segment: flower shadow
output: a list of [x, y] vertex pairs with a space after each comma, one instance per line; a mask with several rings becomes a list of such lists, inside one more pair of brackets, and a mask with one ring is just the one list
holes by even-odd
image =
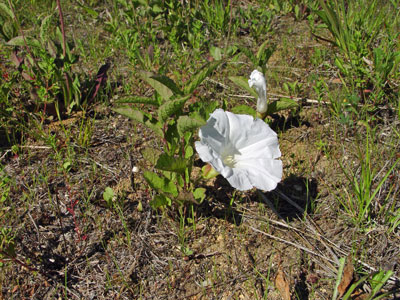
[[207, 189], [207, 197], [209, 200], [203, 201], [200, 205], [196, 207], [196, 213], [203, 217], [212, 217], [225, 220], [232, 224], [239, 225], [242, 223], [242, 213], [237, 210], [237, 202], [231, 200], [235, 198], [235, 194], [236, 188], [231, 187], [229, 183], [223, 176], [220, 175], [216, 177], [214, 182], [213, 187], [207, 186], [202, 186]]
[[270, 126], [274, 131], [279, 132], [284, 132], [290, 129], [291, 128], [296, 128], [300, 127], [304, 125], [309, 128], [312, 125], [307, 121], [303, 120], [301, 116], [297, 113], [292, 114], [292, 113], [288, 116], [280, 115], [276, 114], [272, 115], [273, 120]]
[[[306, 211], [307, 214], [312, 214], [315, 206], [315, 200], [318, 195], [318, 186], [317, 181], [313, 178], [308, 178], [297, 176], [292, 174], [282, 181], [274, 191], [264, 194], [273, 206], [280, 217], [288, 221], [302, 217]], [[264, 202], [266, 201], [260, 197], [257, 197], [258, 198], [253, 201]]]
[[[256, 192], [241, 195], [243, 201], [249, 201], [267, 204], [268, 206], [272, 204], [273, 208], [278, 214], [282, 218], [289, 221], [303, 216], [304, 212], [308, 214], [312, 214], [314, 208], [315, 200], [318, 195], [318, 186], [316, 180], [294, 175], [291, 175], [281, 182], [275, 190], [262, 194], [269, 200], [269, 204]], [[213, 188], [207, 187], [208, 198], [212, 201], [204, 201], [201, 205], [197, 207], [197, 214], [206, 217], [214, 217], [224, 219], [229, 222], [237, 225], [241, 224], [243, 216], [238, 208], [238, 204], [235, 200], [235, 189], [231, 187], [225, 178], [218, 176], [215, 180]]]

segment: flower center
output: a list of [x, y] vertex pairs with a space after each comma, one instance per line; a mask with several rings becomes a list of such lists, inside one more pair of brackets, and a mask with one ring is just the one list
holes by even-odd
[[236, 163], [235, 158], [234, 160], [234, 155], [228, 155], [223, 158], [223, 163], [228, 166], [232, 168], [234, 168]]

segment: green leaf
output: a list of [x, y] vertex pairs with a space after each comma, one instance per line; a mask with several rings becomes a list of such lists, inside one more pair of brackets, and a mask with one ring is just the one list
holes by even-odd
[[166, 76], [162, 75], [155, 75], [150, 77], [153, 79], [159, 82], [171, 90], [174, 94], [179, 95], [183, 95], [183, 93], [176, 84], [173, 80]]
[[103, 199], [108, 203], [112, 200], [115, 194], [114, 193], [113, 189], [109, 187], [106, 187], [104, 192], [103, 193]]
[[188, 116], [180, 116], [177, 122], [178, 130], [179, 134], [182, 135], [186, 132], [191, 131], [191, 132], [202, 126], [206, 124], [206, 123], [207, 122], [196, 119], [194, 119]]
[[161, 153], [162, 153], [161, 150], [154, 148], [147, 147], [142, 150], [141, 153], [143, 156], [143, 158], [150, 162], [153, 166], [155, 166], [159, 157], [160, 157]]
[[190, 95], [177, 99], [165, 102], [164, 104], [159, 107], [158, 111], [158, 115], [161, 122], [163, 123], [170, 117], [180, 111], [182, 111], [183, 106], [190, 97]]
[[263, 73], [267, 72], [266, 71], [266, 65], [268, 61], [272, 55], [275, 51], [276, 47], [275, 45], [269, 46], [271, 47], [266, 48], [267, 44], [271, 42], [268, 40], [261, 45], [257, 53], [257, 66], [262, 68]]
[[45, 36], [48, 34], [49, 30], [49, 28], [51, 24], [52, 15], [48, 15], [50, 16], [46, 16], [42, 21], [40, 29], [40, 38], [43, 43], [46, 39], [47, 41], [48, 36]]
[[14, 19], [14, 15], [11, 9], [4, 3], [0, 3], [0, 14], [4, 16], [7, 15], [12, 19]]
[[194, 153], [193, 147], [189, 145], [185, 148], [185, 158], [188, 159], [192, 157]]
[[256, 111], [251, 107], [247, 105], [241, 105], [234, 107], [232, 110], [233, 113], [238, 114], [246, 114], [255, 117], [256, 115]]
[[218, 47], [212, 46], [210, 48], [210, 53], [213, 58], [217, 61], [221, 60], [222, 58], [222, 49]]
[[256, 91], [252, 88], [251, 89], [248, 83], [248, 79], [242, 76], [231, 76], [229, 77], [228, 77], [231, 81], [240, 87], [245, 90], [257, 99], [258, 97], [258, 95]]
[[159, 107], [160, 105], [160, 104], [156, 99], [148, 97], [133, 96], [131, 97], [127, 97], [119, 100], [115, 102], [118, 103], [129, 103], [146, 104], [151, 105]]
[[257, 60], [260, 61], [260, 60], [264, 54], [264, 51], [268, 43], [270, 43], [270, 40], [266, 40], [259, 48], [256, 55]]
[[157, 196], [156, 194], [150, 202], [150, 206], [154, 209], [157, 209], [161, 207], [168, 206], [166, 205], [171, 206], [172, 202], [173, 201], [169, 198], [163, 195], [159, 195], [159, 193]]
[[239, 46], [238, 47], [240, 51], [241, 52], [247, 56], [253, 64], [253, 65], [257, 66], [258, 64], [258, 60], [251, 50], [245, 47]]
[[165, 177], [161, 177], [154, 173], [155, 172], [145, 171], [143, 174], [143, 176], [150, 186], [151, 188], [167, 193], [172, 194], [175, 198], [178, 194], [178, 193], [176, 185]]
[[156, 134], [160, 137], [163, 137], [164, 135], [163, 131], [162, 131], [160, 123], [158, 122], [154, 119], [150, 120], [146, 120], [144, 124], [146, 127], [150, 129]]
[[134, 109], [129, 106], [124, 106], [122, 107], [112, 108], [112, 110], [131, 119], [141, 123], [144, 124], [146, 120], [146, 116], [140, 111]]
[[78, 3], [78, 5], [82, 8], [89, 14], [93, 17], [96, 18], [98, 17], [99, 13], [97, 12], [93, 9], [89, 7], [87, 7]]
[[206, 194], [204, 193], [206, 193], [206, 189], [204, 188], [196, 188], [193, 192], [193, 196], [197, 201], [201, 203], [205, 198]]
[[184, 91], [185, 95], [193, 93], [194, 90], [201, 84], [203, 80], [213, 72], [222, 62], [223, 61], [216, 61], [208, 63], [205, 67], [204, 67], [195, 75], [194, 76], [189, 84], [185, 87]]
[[166, 100], [170, 99], [173, 94], [173, 92], [169, 87], [157, 80], [152, 77], [156, 76], [150, 72], [142, 71], [138, 73], [149, 85], [153, 87], [162, 98], [162, 99]]
[[280, 98], [279, 100], [269, 103], [266, 115], [270, 115], [274, 113], [278, 112], [282, 110], [294, 108], [298, 107], [298, 103], [295, 101], [291, 99], [287, 98]]
[[158, 169], [166, 171], [180, 173], [184, 173], [186, 169], [186, 161], [185, 159], [181, 157], [177, 157], [169, 156], [168, 154], [164, 153], [159, 156], [159, 157], [155, 166]]
[[6, 45], [13, 46], [25, 46], [25, 44], [23, 36], [17, 36], [9, 40], [6, 44]]
[[140, 111], [134, 109], [129, 106], [124, 106], [122, 107], [112, 108], [112, 110], [129, 118], [143, 124], [150, 129], [159, 136], [163, 137], [163, 132], [162, 132], [160, 123], [159, 123], [148, 114], [146, 114]]

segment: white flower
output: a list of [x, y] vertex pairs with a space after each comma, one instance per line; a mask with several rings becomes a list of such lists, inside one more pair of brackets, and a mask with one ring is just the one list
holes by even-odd
[[277, 134], [264, 122], [260, 119], [254, 119], [248, 115], [239, 115], [227, 112], [221, 109], [217, 109], [210, 116], [206, 125], [200, 128], [199, 132], [200, 140], [195, 143], [196, 150], [203, 161], [211, 164], [213, 168], [226, 178], [231, 185], [235, 188], [242, 191], [251, 189], [253, 187], [267, 191], [273, 190], [281, 179], [282, 175], [282, 161], [275, 159], [281, 156], [278, 143]]
[[257, 105], [257, 111], [261, 114], [265, 114], [267, 110], [268, 105], [267, 100], [267, 91], [266, 82], [265, 78], [263, 74], [257, 70], [255, 70], [251, 73], [249, 81], [248, 82], [250, 87], [254, 87], [255, 89], [258, 94]]

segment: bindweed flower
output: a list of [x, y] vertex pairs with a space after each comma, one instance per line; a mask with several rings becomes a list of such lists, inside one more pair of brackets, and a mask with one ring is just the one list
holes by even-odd
[[264, 118], [267, 111], [268, 106], [267, 99], [267, 91], [266, 82], [265, 78], [263, 74], [257, 70], [255, 70], [251, 73], [249, 81], [248, 79], [248, 81], [250, 88], [254, 87], [254, 88], [258, 94], [257, 105], [257, 110], [258, 116], [259, 114], [261, 118]]
[[210, 164], [214, 169], [227, 179], [230, 184], [235, 188], [242, 191], [255, 187], [262, 190], [268, 191], [273, 190], [281, 179], [282, 175], [282, 162], [276, 159], [281, 156], [278, 142], [277, 135], [266, 123], [259, 119], [255, 119], [248, 115], [240, 115], [225, 111], [221, 109], [217, 109], [210, 116], [206, 125], [200, 128], [199, 132], [200, 140], [195, 143], [196, 150], [203, 161]]

